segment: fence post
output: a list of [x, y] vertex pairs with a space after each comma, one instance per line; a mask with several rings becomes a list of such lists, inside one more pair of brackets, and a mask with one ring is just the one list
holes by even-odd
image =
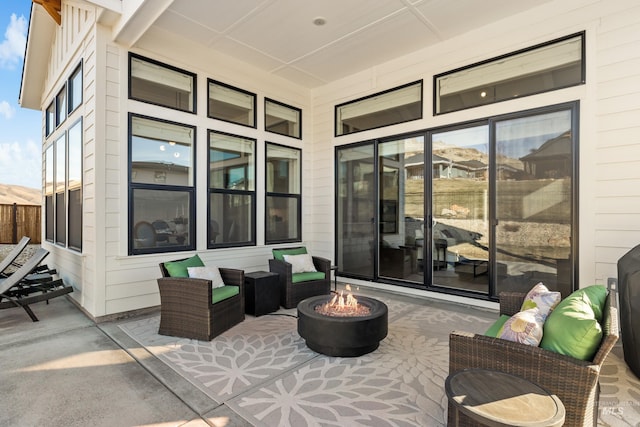
[[18, 242], [17, 237], [17, 203], [13, 202], [12, 217], [12, 243], [15, 244]]

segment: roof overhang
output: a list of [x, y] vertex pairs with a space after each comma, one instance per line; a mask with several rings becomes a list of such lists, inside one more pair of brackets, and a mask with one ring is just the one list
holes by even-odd
[[40, 110], [44, 84], [46, 78], [52, 41], [55, 31], [56, 23], [44, 8], [38, 6], [32, 2], [25, 52], [19, 98], [19, 104], [24, 108]]

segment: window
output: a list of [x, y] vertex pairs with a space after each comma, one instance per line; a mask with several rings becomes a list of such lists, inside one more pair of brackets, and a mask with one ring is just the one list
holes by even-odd
[[255, 140], [213, 131], [209, 131], [209, 216], [208, 247], [221, 247], [255, 245]]
[[256, 95], [252, 93], [218, 82], [212, 80], [208, 80], [208, 117], [255, 128], [256, 126]]
[[129, 55], [130, 65], [129, 98], [192, 113], [196, 113], [196, 78], [195, 74], [132, 54]]
[[50, 242], [54, 242], [54, 229], [55, 231], [54, 220], [55, 217], [54, 212], [54, 145], [52, 144], [47, 147], [45, 154], [45, 186], [44, 190], [45, 198], [45, 213], [46, 217], [45, 222], [45, 239]]
[[335, 111], [335, 135], [338, 136], [405, 122], [422, 118], [422, 80], [413, 83], [336, 106]]
[[73, 72], [45, 111], [46, 137], [50, 136], [56, 128], [60, 127], [55, 141], [49, 144], [45, 151], [45, 240], [76, 250], [82, 251], [82, 185], [83, 163], [82, 151], [83, 135], [82, 118], [69, 125], [65, 128], [61, 127], [71, 112], [75, 111], [82, 102], [83, 97], [82, 78], [82, 63]]
[[65, 204], [66, 158], [66, 134], [64, 134], [55, 141], [55, 168], [54, 173], [55, 179], [54, 183], [55, 191], [55, 241], [57, 244], [66, 245], [66, 208]]
[[292, 242], [301, 241], [301, 150], [270, 143], [266, 143], [266, 204], [265, 208], [266, 232], [266, 243]]
[[80, 64], [72, 74], [69, 79], [68, 84], [68, 95], [69, 113], [74, 112], [82, 103], [83, 98], [82, 83], [82, 64]]
[[270, 99], [265, 99], [265, 129], [270, 132], [301, 139], [301, 120], [302, 110]]
[[49, 136], [54, 130], [56, 126], [55, 125], [55, 105], [53, 101], [47, 108], [46, 111], [45, 115], [46, 127], [46, 136]]
[[130, 114], [129, 132], [130, 186], [130, 229], [129, 254], [137, 254], [195, 249], [194, 199], [195, 195], [194, 178], [195, 127]]
[[434, 114], [440, 114], [554, 90], [585, 83], [584, 32], [523, 50], [434, 76]]
[[82, 129], [83, 129], [81, 119], [68, 130], [68, 168], [67, 186], [68, 202], [68, 247], [80, 251], [82, 250], [82, 181], [83, 164], [82, 147]]
[[67, 106], [66, 101], [67, 103], [66, 92], [66, 84], [60, 91], [56, 97], [55, 104], [56, 105], [55, 110], [55, 116], [56, 120], [55, 121], [56, 127], [63, 123], [66, 118], [67, 110]]

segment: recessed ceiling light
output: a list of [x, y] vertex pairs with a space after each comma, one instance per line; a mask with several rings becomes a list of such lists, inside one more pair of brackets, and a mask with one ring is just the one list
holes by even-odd
[[312, 20], [313, 24], [317, 26], [322, 26], [326, 24], [326, 19], [323, 17], [317, 17]]

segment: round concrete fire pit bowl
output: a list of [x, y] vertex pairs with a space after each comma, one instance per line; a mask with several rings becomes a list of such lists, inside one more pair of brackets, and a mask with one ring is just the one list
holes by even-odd
[[300, 302], [297, 307], [298, 313], [298, 334], [306, 340], [306, 345], [312, 350], [325, 355], [339, 357], [357, 357], [373, 351], [377, 349], [380, 341], [387, 336], [388, 328], [388, 308], [384, 303], [375, 299], [361, 296], [356, 296], [358, 303], [370, 308], [370, 314], [363, 316], [341, 317], [328, 316], [317, 312], [314, 307], [327, 303], [333, 295], [325, 295], [308, 298]]

